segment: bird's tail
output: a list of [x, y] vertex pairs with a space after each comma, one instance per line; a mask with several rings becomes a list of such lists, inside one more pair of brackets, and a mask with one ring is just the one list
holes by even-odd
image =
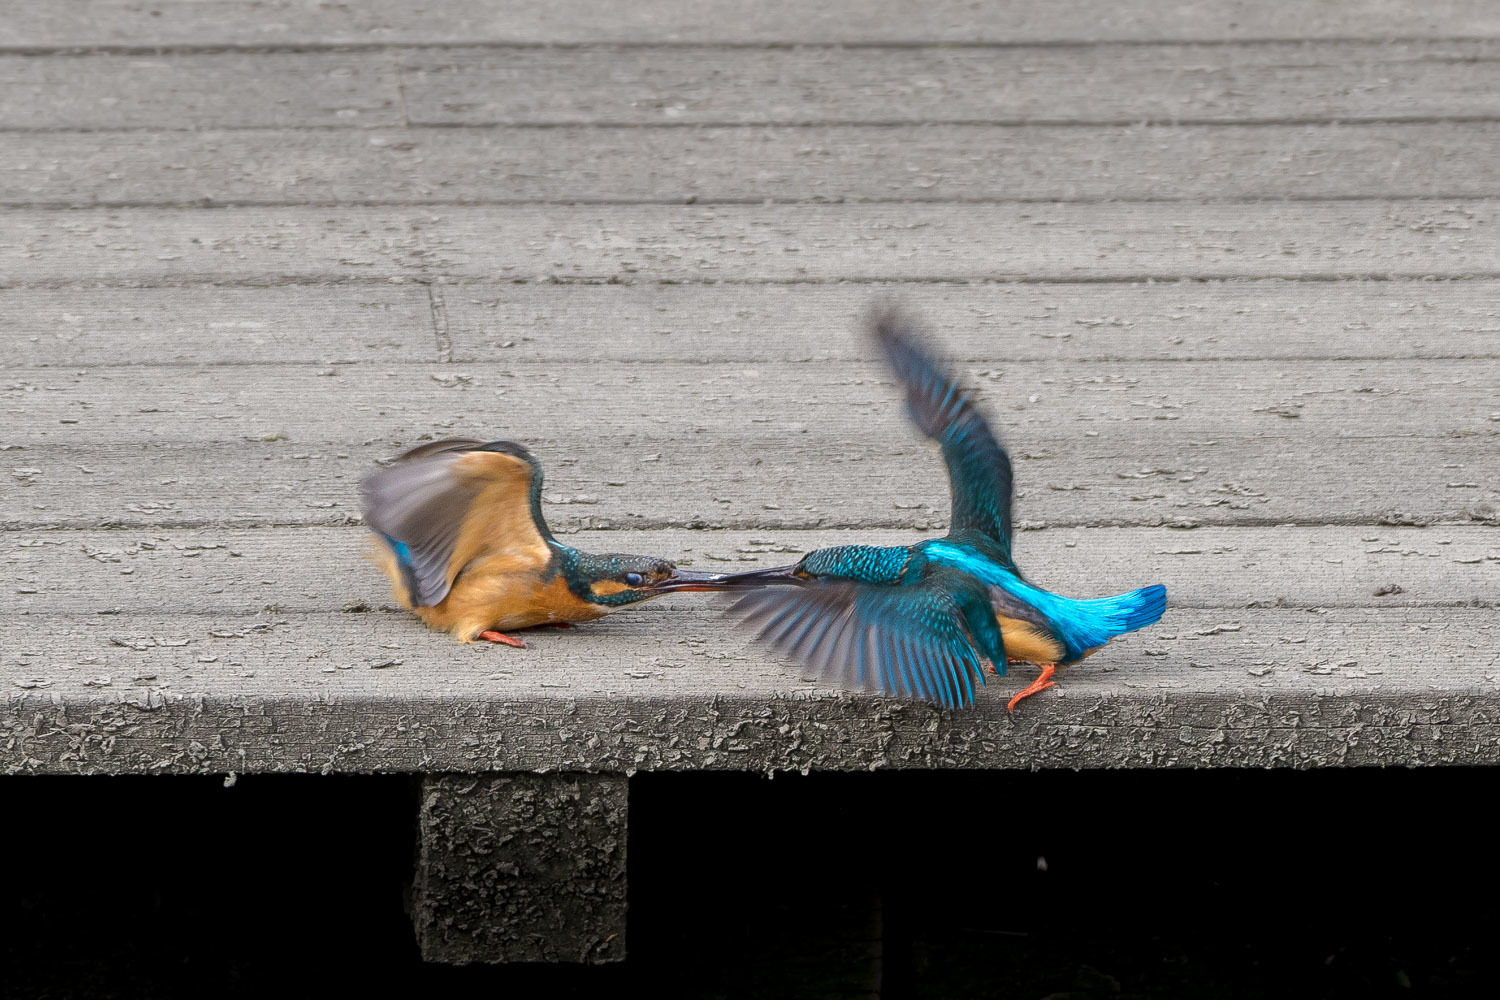
[[1154, 623], [1163, 615], [1166, 605], [1166, 586], [1157, 584], [1109, 597], [1076, 601], [1083, 611], [1093, 618], [1095, 626], [1110, 635], [1116, 635], [1134, 631]]

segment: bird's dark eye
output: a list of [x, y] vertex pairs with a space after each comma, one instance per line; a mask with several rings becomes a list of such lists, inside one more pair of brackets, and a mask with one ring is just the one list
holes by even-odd
[[628, 586], [635, 587], [639, 586], [644, 582], [644, 578], [641, 574], [635, 573], [628, 573], [624, 575], [624, 581]]

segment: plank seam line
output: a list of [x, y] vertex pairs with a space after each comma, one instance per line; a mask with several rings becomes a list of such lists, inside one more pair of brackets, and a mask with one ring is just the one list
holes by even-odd
[[[1094, 278], [1030, 278], [1023, 276], [936, 278], [906, 277], [835, 277], [824, 279], [698, 279], [674, 278], [622, 280], [617, 276], [593, 278], [490, 278], [460, 275], [443, 275], [432, 280], [457, 287], [480, 288], [527, 285], [653, 287], [676, 285], [692, 287], [726, 285], [738, 287], [852, 285], [941, 285], [963, 287], [1009, 287], [1039, 284], [1168, 285], [1220, 283], [1238, 286], [1340, 282], [1384, 281], [1413, 284], [1459, 284], [1500, 280], [1500, 272], [1472, 272], [1457, 275], [1413, 274], [1305, 276], [1239, 274], [1227, 277], [1141, 275]], [[251, 290], [287, 287], [306, 288], [327, 286], [384, 287], [418, 281], [403, 275], [362, 276], [339, 273], [324, 275], [291, 275], [250, 278], [198, 278], [188, 275], [165, 275], [155, 280], [90, 280], [82, 282], [66, 278], [19, 281], [0, 278], [0, 289], [31, 291], [86, 289], [107, 289], [144, 291], [225, 288]]]
[[[1258, 355], [1197, 353], [1189, 356], [1169, 356], [1093, 354], [1087, 357], [1010, 357], [1008, 365], [1112, 364], [1149, 362], [1153, 364], [1256, 363], [1304, 363], [1500, 360], [1500, 354], [1481, 351], [1450, 353], [1433, 351], [1424, 353], [1386, 354], [1300, 354]], [[433, 362], [396, 358], [314, 362], [304, 359], [256, 359], [129, 361], [82, 361], [74, 360], [16, 365], [9, 371], [51, 375], [62, 369], [86, 368], [91, 371], [161, 369], [215, 370], [304, 368], [313, 365], [348, 369], [352, 374], [362, 367], [422, 369]], [[770, 358], [752, 355], [727, 355], [722, 357], [672, 359], [673, 368], [691, 369], [734, 364], [782, 363], [809, 366], [829, 361], [840, 363], [876, 363], [875, 355], [852, 355], [836, 358]], [[645, 368], [663, 364], [663, 358], [542, 357], [516, 361], [512, 365], [610, 365]], [[948, 359], [956, 364], [993, 365], [993, 358], [949, 354]], [[453, 362], [451, 343], [445, 356], [440, 338], [438, 360], [443, 363]], [[459, 363], [478, 364], [487, 360], [477, 354], [460, 357]], [[1455, 333], [1476, 333], [1463, 329]]]
[[152, 125], [0, 125], [0, 134], [29, 135], [70, 134], [177, 134], [249, 132], [339, 133], [364, 134], [397, 131], [529, 130], [672, 131], [678, 130], [925, 129], [935, 126], [1006, 129], [1033, 128], [1247, 128], [1322, 126], [1359, 127], [1456, 124], [1492, 124], [1500, 121], [1500, 114], [1414, 115], [1325, 115], [1262, 117], [1157, 117], [1149, 115], [1098, 119], [1022, 117], [1012, 118], [769, 119], [630, 122], [595, 120], [518, 120], [451, 121], [414, 119], [406, 112], [404, 90], [401, 96], [403, 123], [355, 125], [333, 123], [267, 124], [206, 123], [188, 126]]
[[1500, 34], [1406, 35], [1259, 36], [1243, 38], [1040, 39], [1024, 40], [854, 40], [842, 41], [738, 40], [668, 41], [657, 39], [626, 39], [579, 41], [468, 40], [415, 40], [372, 42], [329, 41], [281, 42], [158, 43], [153, 45], [109, 43], [0, 45], [0, 56], [84, 58], [97, 55], [148, 56], [242, 54], [294, 54], [466, 50], [521, 51], [630, 50], [728, 50], [811, 51], [864, 50], [990, 50], [1144, 48], [1320, 46], [1361, 46], [1381, 48], [1397, 45], [1480, 44], [1497, 42]]
[[446, 363], [452, 362], [453, 348], [449, 328], [446, 304], [441, 285], [437, 282], [428, 282], [427, 287], [431, 319], [436, 342], [437, 362]]
[[[1500, 195], [1493, 194], [1424, 196], [1356, 195], [1323, 195], [1303, 198], [1250, 196], [1229, 199], [1127, 198], [1107, 195], [1077, 203], [1130, 207], [1137, 204], [1187, 203], [1211, 206], [1222, 204], [1275, 205], [1285, 202], [1338, 204], [1348, 201], [1389, 201], [1396, 207], [1405, 202], [1425, 203], [1436, 200], [1457, 200], [1468, 204], [1500, 207]], [[91, 210], [174, 208], [184, 212], [233, 209], [239, 207], [305, 207], [310, 208], [381, 207], [381, 201], [330, 200], [244, 202], [198, 199], [174, 205], [152, 201], [94, 202], [83, 206], [75, 202], [59, 202], [60, 209], [44, 209], [29, 201], [14, 205], [0, 199], [0, 209], [6, 212], [47, 211], [73, 212]], [[505, 206], [539, 205], [544, 207], [574, 205], [628, 206], [638, 204], [694, 209], [705, 205], [695, 196], [642, 202], [634, 199], [583, 199], [577, 198], [496, 200], [493, 204]], [[771, 208], [820, 204], [832, 207], [853, 203], [852, 199], [842, 198], [823, 201], [783, 200], [756, 197], [725, 202], [732, 205]], [[1074, 203], [1072, 199], [1052, 197], [945, 199], [953, 204], [1040, 204], [1064, 205]], [[485, 204], [471, 199], [451, 200], [428, 199], [399, 202], [402, 206], [465, 207]], [[904, 198], [889, 203], [931, 204], [924, 200]]]
[[[908, 277], [896, 275], [852, 275], [823, 278], [724, 278], [685, 276], [626, 281], [617, 276], [518, 278], [501, 284], [529, 285], [588, 286], [618, 285], [657, 287], [665, 285], [755, 287], [778, 286], [899, 285], [1082, 285], [1280, 282], [1293, 283], [1351, 283], [1365, 281], [1413, 282], [1450, 282], [1491, 281], [1500, 279], [1500, 268], [1449, 272], [1352, 271], [1348, 272], [1280, 272], [1258, 273], [1234, 272], [1172, 273], [1149, 272], [1090, 275], [1037, 275], [1009, 274]], [[262, 288], [314, 286], [374, 286], [422, 280], [421, 273], [383, 272], [379, 275], [351, 275], [344, 272], [310, 272], [234, 279], [188, 274], [165, 274], [148, 280], [80, 283], [73, 279], [41, 279], [25, 282], [0, 278], [0, 290], [26, 289], [115, 288]], [[434, 276], [430, 279], [456, 284], [483, 280], [462, 274]]]
[[401, 61], [397, 58], [394, 62], [394, 73], [396, 89], [401, 111], [402, 126], [410, 129], [413, 123], [410, 115], [407, 94], [405, 75], [406, 71]]
[[1110, 206], [1151, 205], [1237, 206], [1289, 204], [1362, 204], [1378, 202], [1422, 204], [1460, 201], [1480, 204], [1494, 200], [1492, 195], [1469, 192], [1399, 193], [1387, 191], [1378, 193], [1342, 195], [1253, 195], [1206, 198], [1193, 196], [1131, 197], [936, 197], [818, 197], [798, 199], [756, 197], [734, 198], [673, 197], [669, 198], [612, 198], [578, 197], [514, 199], [483, 198], [435, 199], [371, 199], [317, 200], [239, 199], [223, 201], [207, 198], [192, 201], [120, 200], [12, 200], [0, 198], [0, 210], [63, 212], [129, 210], [206, 211], [257, 208], [320, 209], [439, 208], [610, 207], [747, 208], [862, 206], [866, 205], [965, 206], [1052, 205]]

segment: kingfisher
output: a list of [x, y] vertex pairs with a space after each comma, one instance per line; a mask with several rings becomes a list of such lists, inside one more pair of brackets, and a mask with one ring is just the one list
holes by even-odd
[[541, 513], [542, 466], [522, 444], [501, 440], [487, 442], [456, 438], [431, 442], [408, 450], [387, 466], [365, 477], [361, 486], [364, 520], [375, 534], [372, 555], [391, 581], [395, 598], [434, 629], [445, 630], [465, 644], [480, 639], [520, 648], [527, 644], [505, 632], [540, 625], [571, 626], [691, 584], [706, 584], [717, 576], [678, 570], [670, 560], [642, 555], [588, 553], [557, 542]]
[[1023, 699], [1055, 685], [1055, 671], [1097, 652], [1112, 638], [1157, 622], [1166, 608], [1166, 587], [1153, 585], [1110, 597], [1074, 600], [1029, 583], [1012, 557], [1012, 463], [965, 387], [920, 345], [909, 322], [890, 310], [871, 317], [872, 332], [905, 391], [908, 413], [923, 434], [940, 445], [950, 483], [951, 517], [948, 535], [909, 546], [844, 545], [812, 551], [794, 565], [724, 576], [711, 585], [685, 584], [674, 589], [748, 590], [727, 609], [758, 630], [757, 638], [818, 672], [849, 685], [961, 708], [974, 702], [975, 684], [985, 682], [984, 660], [1001, 676], [1010, 662], [1040, 666], [1039, 677], [1008, 701], [1009, 712]]

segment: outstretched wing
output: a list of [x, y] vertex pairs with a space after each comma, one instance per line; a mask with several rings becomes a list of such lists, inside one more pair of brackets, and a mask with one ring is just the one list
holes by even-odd
[[925, 435], [940, 443], [949, 474], [951, 502], [951, 533], [975, 530], [998, 542], [1006, 560], [1011, 561], [1011, 515], [1013, 479], [1011, 459], [956, 378], [931, 355], [917, 345], [915, 331], [900, 315], [888, 311], [873, 317], [873, 330], [898, 378], [906, 388], [909, 414]]
[[[767, 586], [747, 593], [730, 606], [727, 613], [741, 617], [746, 625], [758, 630], [757, 638], [825, 676], [847, 686], [924, 699], [950, 708], [967, 706], [974, 701], [974, 681], [984, 684], [984, 667], [955, 598], [940, 579], [909, 586], [872, 585], [840, 580], [823, 580], [799, 586]], [[1003, 655], [997, 669], [1005, 669]]]
[[499, 547], [515, 553], [519, 562], [545, 566], [550, 558], [549, 533], [537, 507], [541, 476], [539, 466], [522, 445], [504, 441], [486, 443], [465, 439], [453, 439], [421, 445], [400, 456], [394, 463], [367, 476], [361, 486], [365, 523], [383, 536], [395, 551], [413, 605], [434, 606], [446, 597], [461, 569], [479, 553]]

